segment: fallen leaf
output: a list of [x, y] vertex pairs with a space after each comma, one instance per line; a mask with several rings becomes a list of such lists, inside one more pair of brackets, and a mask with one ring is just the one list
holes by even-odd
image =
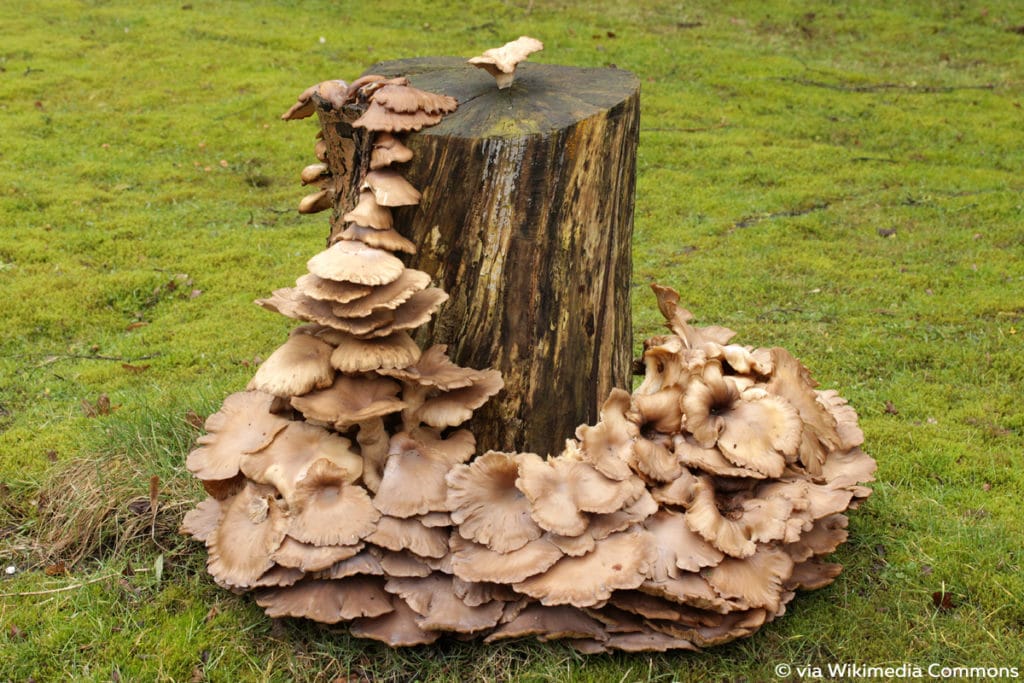
[[7, 628], [9, 640], [21, 640], [25, 638], [25, 633], [16, 625], [12, 624]]
[[944, 590], [933, 592], [932, 597], [933, 605], [941, 611], [949, 611], [956, 608], [959, 605], [953, 600], [953, 596]]
[[145, 321], [137, 321], [126, 326], [126, 331], [131, 331], [148, 325], [149, 323]]
[[203, 417], [202, 417], [192, 409], [187, 409], [185, 416], [185, 420], [187, 424], [196, 429], [200, 430], [204, 428], [205, 421]]
[[47, 566], [44, 571], [47, 576], [56, 576], [68, 574], [68, 570], [64, 562], [59, 562], [54, 564]]
[[46, 452], [46, 456], [49, 462], [56, 462], [58, 459], [58, 452], [54, 450], [50, 450]]
[[122, 363], [122, 368], [127, 371], [136, 374], [141, 373], [149, 369], [150, 365], [146, 364], [137, 366], [127, 363]]
[[892, 402], [887, 400], [885, 403], [885, 413], [892, 415], [897, 415], [900, 413], [896, 408]]
[[150, 501], [142, 498], [138, 498], [128, 503], [127, 507], [130, 512], [137, 515], [143, 515], [148, 513], [153, 509]]
[[218, 606], [214, 605], [209, 610], [204, 618], [204, 622], [208, 623], [214, 619], [215, 617], [219, 615], [220, 611]]
[[877, 230], [877, 234], [882, 237], [886, 238], [891, 237], [896, 235], [897, 231], [895, 228], [889, 229], [879, 228]]

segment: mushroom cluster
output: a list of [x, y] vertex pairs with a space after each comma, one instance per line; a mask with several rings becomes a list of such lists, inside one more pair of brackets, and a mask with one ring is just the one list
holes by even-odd
[[[349, 171], [361, 174], [358, 199], [342, 213], [345, 224], [292, 287], [278, 290], [257, 304], [303, 322], [259, 368], [245, 391], [228, 396], [185, 463], [210, 495], [183, 519], [182, 530], [208, 546], [208, 570], [218, 584], [238, 593], [251, 592], [270, 617], [303, 617], [327, 624], [346, 622], [352, 634], [399, 647], [430, 643], [448, 633], [494, 641], [527, 636], [565, 640], [581, 652], [694, 650], [749, 635], [782, 613], [798, 589], [817, 589], [832, 582], [842, 567], [823, 559], [846, 540], [847, 511], [868, 496], [876, 462], [859, 449], [863, 439], [854, 410], [833, 391], [820, 391], [804, 366], [782, 348], [758, 349], [731, 343], [732, 330], [696, 326], [672, 289], [653, 286], [671, 333], [644, 342], [644, 380], [632, 393], [615, 388], [604, 403], [598, 424], [580, 426], [558, 455], [490, 451], [478, 455], [474, 435], [460, 426], [503, 386], [499, 372], [458, 367], [439, 344], [421, 351], [409, 332], [430, 319], [447, 297], [423, 272], [407, 267], [394, 252], [415, 253], [416, 247], [396, 230], [390, 207], [417, 203], [420, 194], [393, 168], [412, 157], [397, 135], [436, 123], [457, 105], [452, 98], [416, 90], [404, 79], [367, 76], [350, 84], [332, 80], [307, 90], [285, 118], [309, 115], [317, 105], [350, 112], [351, 125], [368, 133], [369, 163], [350, 163]], [[332, 205], [342, 187], [325, 166], [303, 170], [303, 182], [321, 183], [322, 196], [303, 203]]]

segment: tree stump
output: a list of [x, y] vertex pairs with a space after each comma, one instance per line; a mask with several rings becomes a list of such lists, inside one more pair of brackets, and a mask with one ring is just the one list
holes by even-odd
[[[408, 258], [409, 266], [428, 272], [451, 297], [431, 323], [417, 332], [420, 345], [447, 344], [451, 359], [462, 366], [500, 369], [506, 389], [478, 411], [470, 424], [480, 448], [558, 454], [579, 424], [597, 422], [600, 405], [613, 387], [631, 388], [631, 245], [639, 119], [639, 83], [631, 73], [613, 69], [589, 69], [522, 63], [510, 89], [498, 90], [492, 77], [459, 58], [423, 58], [380, 63], [367, 72], [390, 76], [405, 75], [416, 88], [456, 97], [460, 107], [439, 124], [403, 138], [415, 157], [397, 170], [424, 194], [419, 205], [395, 210], [395, 228], [417, 245], [418, 253]], [[347, 191], [338, 187], [331, 234], [344, 230], [340, 216], [353, 205], [361, 172], [351, 172]], [[324, 141], [332, 147], [354, 132], [322, 118]], [[355, 129], [356, 169], [367, 165], [359, 129]], [[339, 179], [345, 171], [331, 168]]]

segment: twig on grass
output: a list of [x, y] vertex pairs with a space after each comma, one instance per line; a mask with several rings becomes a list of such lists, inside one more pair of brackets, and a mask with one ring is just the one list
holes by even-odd
[[[74, 590], [112, 578], [122, 575], [119, 573], [113, 573], [67, 586], [44, 590], [13, 593], [4, 593], [0, 594], [0, 598], [11, 598], [37, 596], [54, 594]], [[148, 572], [151, 568], [132, 569], [135, 573]]]
[[914, 83], [893, 83], [889, 82], [872, 84], [856, 85], [840, 83], [830, 83], [808, 79], [789, 77], [778, 77], [777, 80], [796, 84], [845, 92], [865, 93], [892, 90], [900, 90], [909, 92], [926, 94], [943, 93], [966, 90], [996, 90], [996, 84], [974, 84], [959, 86], [943, 86], [921, 85]]

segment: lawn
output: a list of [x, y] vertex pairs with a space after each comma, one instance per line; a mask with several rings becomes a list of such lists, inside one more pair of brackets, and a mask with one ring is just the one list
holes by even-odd
[[[1024, 10], [1017, 2], [545, 2], [125, 2], [43, 0], [29, 5], [0, 2], [0, 562], [0, 680], [382, 680], [770, 681], [788, 663], [793, 680], [812, 680], [830, 664], [986, 667], [1015, 667], [1024, 675], [1024, 346]], [[352, 638], [343, 630], [269, 619], [248, 599], [217, 588], [205, 572], [205, 551], [175, 533], [182, 514], [204, 495], [183, 464], [203, 418], [248, 382], [257, 364], [282, 342], [292, 323], [252, 305], [252, 300], [293, 282], [327, 236], [327, 219], [298, 216], [299, 170], [312, 161], [316, 122], [277, 119], [307, 85], [331, 78], [353, 79], [376, 61], [428, 55], [473, 55], [526, 33], [547, 45], [532, 61], [631, 70], [643, 83], [633, 255], [636, 342], [662, 330], [649, 282], [674, 286], [700, 322], [730, 326], [743, 344], [786, 347], [854, 406], [879, 469], [873, 495], [850, 519], [850, 541], [834, 555], [847, 568], [831, 587], [798, 596], [785, 615], [748, 639], [698, 654], [583, 656], [562, 645], [521, 642], [487, 647], [455, 642], [399, 652]]]

